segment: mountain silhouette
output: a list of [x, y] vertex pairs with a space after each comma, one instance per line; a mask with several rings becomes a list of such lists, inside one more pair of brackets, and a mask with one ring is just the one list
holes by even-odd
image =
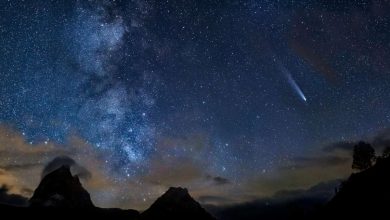
[[82, 186], [78, 177], [79, 176], [72, 176], [69, 166], [64, 165], [59, 168], [48, 174], [44, 177], [35, 191], [32, 197], [29, 201], [31, 207], [51, 207], [74, 208], [91, 208], [95, 207], [91, 199], [89, 194]]
[[338, 186], [342, 180], [339, 179], [319, 183], [307, 189], [285, 190], [280, 191], [269, 197], [254, 200], [243, 203], [221, 206], [213, 205], [209, 204], [205, 206], [209, 212], [219, 219], [228, 220], [249, 220], [268, 219], [277, 220], [298, 219], [302, 220], [309, 219], [316, 219], [311, 217], [318, 212], [318, 209], [328, 202], [334, 195], [334, 188]]
[[214, 220], [215, 218], [211, 215], [196, 201], [189, 194], [187, 189], [178, 187], [172, 187], [160, 197], [145, 211], [141, 214], [141, 218], [145, 220], [168, 219], [184, 219], [193, 220], [197, 219], [208, 220]]
[[11, 216], [15, 218], [29, 218], [52, 219], [54, 215], [57, 219], [68, 219], [85, 217], [87, 218], [137, 220], [152, 220], [164, 219], [173, 220], [177, 219], [200, 220], [214, 220], [216, 219], [203, 209], [200, 204], [193, 199], [185, 188], [171, 188], [151, 205], [151, 207], [141, 214], [138, 211], [130, 209], [126, 210], [114, 208], [101, 208], [94, 206], [89, 193], [83, 187], [77, 175], [73, 176], [68, 165], [64, 165], [44, 176], [29, 201], [29, 206], [25, 207], [21, 207], [3, 204], [0, 204], [0, 213], [6, 216]]
[[[328, 195], [328, 188], [335, 184], [321, 184], [306, 191], [287, 191], [276, 194], [273, 200], [259, 200], [254, 203], [230, 208], [216, 212], [211, 212], [222, 219], [259, 219], [259, 216], [266, 217], [261, 219], [301, 219], [336, 219], [340, 218], [351, 219], [360, 219], [364, 218], [372, 219], [387, 215], [387, 207], [390, 202], [390, 158], [379, 157], [376, 161], [375, 165], [361, 172], [352, 174], [337, 190], [335, 195], [327, 204], [322, 203]], [[207, 212], [198, 202], [193, 199], [186, 188], [176, 187], [171, 187], [146, 210], [141, 214], [135, 210], [126, 210], [111, 208], [101, 208], [94, 206], [89, 193], [83, 187], [77, 175], [73, 176], [68, 165], [64, 165], [44, 176], [31, 198], [27, 207], [0, 204], [0, 212], [5, 216], [11, 216], [15, 218], [27, 218], [52, 219], [54, 215], [57, 219], [88, 218], [142, 220], [174, 220], [178, 219], [197, 220], [214, 220], [217, 219]], [[3, 193], [9, 197], [5, 188]]]
[[331, 201], [325, 206], [320, 215], [325, 219], [336, 217], [356, 218], [360, 219], [364, 217], [370, 219], [377, 217], [387, 216], [388, 212], [388, 206], [390, 203], [390, 158], [378, 158], [375, 165], [359, 173], [352, 174], [347, 181], [344, 182], [340, 187], [337, 193]]
[[68, 165], [64, 165], [44, 176], [34, 193], [29, 202], [29, 206], [25, 207], [21, 207], [3, 204], [0, 204], [0, 212], [5, 216], [11, 216], [15, 218], [23, 218], [52, 219], [54, 215], [56, 219], [69, 219], [85, 217], [88, 218], [113, 219], [123, 219], [130, 220], [139, 219], [139, 212], [135, 210], [125, 210], [114, 208], [103, 208], [95, 207], [90, 197], [90, 194], [83, 187], [78, 177], [79, 176], [73, 176]]

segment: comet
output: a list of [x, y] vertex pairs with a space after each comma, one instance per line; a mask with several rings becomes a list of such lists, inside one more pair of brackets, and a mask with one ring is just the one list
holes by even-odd
[[290, 72], [282, 65], [280, 65], [280, 67], [283, 73], [287, 78], [288, 82], [290, 85], [299, 96], [304, 102], [307, 102], [307, 99], [303, 92], [299, 86], [293, 78]]
[[304, 94], [297, 83], [295, 81], [292, 77], [291, 74], [288, 74], [287, 77], [288, 81], [291, 86], [296, 92], [300, 97], [302, 100], [306, 102], [307, 100]]

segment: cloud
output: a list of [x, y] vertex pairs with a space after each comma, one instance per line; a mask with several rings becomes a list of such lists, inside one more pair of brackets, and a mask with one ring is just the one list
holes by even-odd
[[82, 166], [78, 164], [71, 158], [67, 156], [60, 156], [55, 158], [47, 164], [44, 168], [42, 172], [42, 178], [48, 174], [64, 165], [70, 167], [73, 175], [77, 175], [81, 178], [89, 179], [92, 175], [87, 169]]
[[[202, 133], [195, 132], [187, 135], [183, 135], [179, 132], [175, 134], [165, 134], [158, 137], [156, 146], [159, 150], [153, 155], [150, 161], [148, 174], [143, 178], [150, 183], [167, 186], [168, 187], [174, 185], [181, 185], [189, 188], [197, 183], [205, 180], [206, 173], [202, 158], [202, 154], [204, 152], [208, 142], [208, 136]], [[185, 129], [177, 129], [181, 131]]]
[[8, 170], [9, 171], [14, 170], [25, 169], [29, 169], [42, 165], [39, 163], [25, 163], [23, 164], [9, 164], [0, 166], [0, 169]]
[[[290, 47], [301, 57], [305, 60], [319, 72], [323, 74], [331, 81], [339, 80], [338, 79], [338, 74], [325, 58], [316, 54], [316, 50], [310, 45], [307, 45], [307, 42], [303, 40], [299, 40], [295, 38], [290, 41]], [[302, 33], [303, 28], [298, 25], [295, 28], [294, 33], [298, 32]]]
[[370, 142], [373, 146], [375, 148], [383, 148], [389, 146], [390, 146], [390, 129], [385, 129], [374, 136]]
[[230, 184], [231, 183], [229, 179], [223, 177], [217, 176], [206, 175], [206, 180], [210, 180], [214, 183], [213, 184], [217, 185], [221, 185]]
[[152, 160], [150, 171], [148, 175], [144, 177], [148, 182], [159, 185], [170, 186], [179, 184], [184, 185], [190, 185], [193, 181], [201, 179], [203, 175], [203, 171], [192, 159], [187, 157], [175, 158], [171, 157], [170, 160]]
[[[385, 147], [390, 146], [390, 129], [385, 129], [378, 132], [373, 135], [365, 137], [363, 137], [360, 139], [371, 144], [376, 150], [380, 150], [384, 148]], [[334, 153], [337, 151], [343, 151], [351, 154], [353, 150], [354, 145], [355, 145], [361, 140], [357, 140], [353, 141], [343, 141], [331, 143], [326, 145], [322, 148], [325, 153]]]
[[341, 141], [342, 142], [337, 142], [325, 145], [323, 148], [323, 151], [329, 153], [331, 153], [338, 150], [352, 152], [353, 146], [357, 143], [353, 142]]
[[293, 157], [281, 166], [274, 168], [278, 170], [269, 172], [267, 171], [248, 180], [246, 184], [243, 199], [246, 200], [256, 197], [268, 197], [281, 190], [300, 190], [305, 189], [319, 182], [324, 182], [341, 178], [346, 178], [352, 171], [351, 167], [352, 159], [352, 152], [353, 142], [339, 142], [331, 144], [327, 144], [324, 146], [319, 146], [315, 152], [302, 156]]
[[28, 203], [28, 199], [20, 195], [9, 193], [10, 188], [6, 185], [2, 185], [0, 188], [0, 204], [14, 205], [17, 206], [26, 206]]
[[[356, 69], [361, 71], [367, 68], [367, 63], [371, 66], [370, 73], [380, 75], [389, 72], [390, 65], [385, 61], [389, 59], [389, 45], [384, 45], [382, 38], [373, 38], [375, 43], [366, 41], [367, 36], [375, 35], [372, 29], [363, 28], [374, 25], [378, 26], [385, 25], [385, 11], [390, 8], [388, 1], [373, 1], [368, 4], [356, 4], [360, 1], [340, 1], [336, 4], [332, 1], [321, 1], [321, 3], [314, 6], [310, 12], [297, 11], [296, 15], [292, 18], [289, 36], [289, 45], [293, 51], [310, 65], [311, 65], [316, 72], [320, 73], [333, 82], [342, 83], [343, 77], [341, 77], [344, 68], [337, 63], [348, 50], [348, 60], [349, 68]], [[353, 12], [354, 16], [350, 16], [346, 11]], [[366, 62], [361, 62], [363, 57]], [[345, 30], [345, 26], [351, 27]], [[317, 51], [323, 51], [323, 53], [317, 53]]]
[[[74, 134], [68, 137], [62, 144], [52, 142], [29, 144], [22, 133], [10, 127], [0, 126], [0, 168], [0, 186], [3, 184], [9, 186], [8, 194], [19, 195], [28, 198], [32, 196], [33, 192], [31, 189], [36, 189], [41, 180], [42, 175], [54, 169], [62, 164], [72, 165], [71, 171], [75, 175], [81, 175], [81, 181], [85, 189], [89, 192], [94, 203], [100, 207], [108, 207], [133, 208], [144, 209], [167, 189], [165, 187], [157, 186], [153, 184], [141, 184], [133, 179], [123, 179], [120, 182], [109, 169], [104, 156], [105, 150], [101, 151], [97, 150], [90, 144], [82, 138]], [[174, 183], [174, 173], [169, 174], [170, 183]], [[148, 202], [140, 203], [145, 197], [148, 198]], [[185, 170], [178, 174], [185, 176]]]
[[232, 200], [226, 197], [221, 196], [207, 195], [203, 195], [205, 196], [200, 196], [196, 199], [202, 204], [222, 204], [231, 203], [232, 201]]
[[[9, 127], [0, 126], [0, 153], [2, 160], [0, 160], [0, 184], [6, 184], [9, 188], [9, 193], [21, 195], [25, 197], [31, 196], [33, 191], [29, 189], [35, 189], [41, 180], [41, 176], [51, 171], [62, 164], [66, 164], [71, 165], [72, 174], [80, 176], [84, 186], [94, 196], [95, 192], [99, 193], [101, 190], [105, 189], [110, 185], [114, 187], [108, 176], [104, 174], [104, 162], [97, 151], [89, 144], [82, 139], [75, 136], [69, 137], [66, 144], [51, 143], [53, 142], [31, 144], [27, 142], [22, 134]], [[77, 158], [77, 163], [71, 158]], [[94, 174], [93, 178], [91, 173]]]
[[11, 193], [19, 193], [20, 195], [20, 191], [16, 189], [19, 187], [14, 187], [18, 185], [19, 179], [14, 175], [6, 170], [0, 168], [0, 185], [12, 186], [12, 190]]
[[240, 193], [234, 198], [239, 202], [251, 201], [257, 198], [265, 198], [270, 197], [276, 193], [285, 191], [294, 192], [294, 190], [304, 190], [320, 182], [325, 182], [336, 179], [342, 179], [346, 178], [351, 174], [352, 154], [354, 144], [361, 140], [371, 143], [377, 151], [388, 143], [390, 136], [389, 130], [383, 130], [373, 134], [346, 141], [341, 141], [314, 146], [316, 150], [309, 154], [291, 157], [281, 165], [272, 167], [273, 170], [266, 169], [261, 173], [259, 173], [240, 182], [243, 186], [235, 190]]
[[312, 167], [316, 166], [318, 167], [343, 165], [349, 163], [350, 161], [350, 157], [346, 157], [335, 155], [326, 155], [326, 156], [306, 157], [303, 156], [299, 157], [295, 157], [293, 160], [293, 167], [295, 168], [299, 168]]
[[332, 198], [334, 196], [335, 188], [339, 187], [343, 180], [341, 179], [336, 179], [334, 180], [333, 180], [321, 182], [305, 190], [301, 189], [293, 190], [283, 190], [276, 192], [273, 196], [273, 198], [284, 199], [288, 199], [300, 197], [314, 197], [328, 199]]
[[[207, 209], [215, 216], [219, 219], [281, 219], [296, 219], [291, 216], [295, 214], [299, 211], [305, 210], [306, 215], [316, 210], [316, 208], [328, 201], [334, 194], [334, 189], [340, 184], [340, 180], [331, 180], [333, 181], [323, 182], [315, 185], [306, 190], [299, 190], [281, 191], [272, 196], [260, 199], [256, 199], [248, 202], [225, 206], [221, 206], [205, 205], [206, 210]], [[202, 201], [224, 200], [224, 198], [209, 196], [202, 198]]]

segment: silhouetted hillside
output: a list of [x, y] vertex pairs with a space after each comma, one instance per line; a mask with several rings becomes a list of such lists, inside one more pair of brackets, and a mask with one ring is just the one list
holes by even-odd
[[4, 185], [0, 187], [0, 204], [8, 205], [21, 206], [26, 206], [28, 203], [28, 199], [20, 195], [9, 193], [9, 187], [6, 185]]
[[178, 188], [171, 187], [168, 191], [156, 200], [151, 206], [151, 207], [141, 214], [142, 219], [147, 220], [168, 219], [172, 220], [173, 219], [201, 220], [211, 220], [216, 219], [209, 214], [206, 210], [202, 208], [200, 204], [193, 199], [188, 193], [187, 189], [178, 187]]
[[313, 214], [314, 214], [334, 196], [334, 189], [340, 184], [341, 180], [336, 180], [320, 183], [306, 190], [288, 190], [280, 191], [271, 197], [267, 198], [259, 199], [241, 204], [234, 205], [223, 207], [208, 205], [205, 207], [220, 220], [269, 220], [308, 219], [312, 219]]
[[342, 184], [337, 194], [326, 206], [320, 215], [326, 218], [336, 218], [340, 217], [359, 218], [366, 217], [370, 219], [374, 217], [381, 217], [382, 219], [386, 219], [388, 214], [388, 207], [390, 203], [390, 158], [382, 159], [384, 158], [379, 158], [374, 166], [359, 173], [352, 174], [349, 179]]
[[[94, 206], [88, 192], [82, 186], [77, 176], [72, 176], [69, 166], [62, 166], [44, 177], [29, 201], [31, 206], [25, 207], [21, 207], [4, 204], [0, 204], [0, 213], [5, 216], [11, 216], [14, 218], [28, 218], [51, 219], [54, 217], [57, 219], [69, 219], [85, 217], [89, 218], [125, 220], [144, 219], [163, 220], [167, 219], [171, 220], [178, 219], [194, 219], [214, 220], [215, 218], [205, 211], [198, 202], [191, 197], [186, 189], [182, 188], [171, 188], [154, 203], [150, 208], [140, 215], [138, 211], [129, 209], [125, 210], [113, 208], [109, 209], [99, 208]], [[4, 192], [7, 198], [11, 196]]]
[[72, 176], [69, 166], [62, 166], [46, 175], [41, 181], [30, 200], [30, 207], [20, 207], [4, 204], [0, 206], [0, 213], [5, 216], [11, 216], [14, 218], [28, 218], [51, 219], [54, 217], [57, 219], [69, 219], [85, 217], [87, 218], [112, 219], [124, 219], [128, 220], [139, 219], [139, 212], [135, 210], [125, 210], [113, 208], [108, 209], [95, 207], [93, 204], [89, 194], [82, 186], [79, 180], [78, 176]]
[[94, 207], [91, 199], [89, 194], [82, 186], [79, 180], [78, 176], [72, 176], [69, 166], [61, 166], [61, 167], [48, 174], [44, 177], [35, 191], [30, 201], [30, 207], [52, 207], [75, 208], [90, 208]]
[[20, 207], [0, 204], [0, 209], [1, 217], [5, 216], [11, 219], [68, 219], [100, 219], [131, 220], [135, 220], [139, 219], [139, 212], [135, 210], [109, 209], [101, 208], [65, 208], [43, 207]]
[[[388, 203], [390, 205], [390, 158], [379, 158], [374, 166], [359, 173], [352, 174], [347, 181], [343, 182], [335, 196], [329, 201], [339, 180], [319, 184], [307, 190], [282, 191], [267, 199], [256, 200], [252, 202], [228, 207], [207, 206], [208, 210], [222, 220], [238, 219], [242, 220], [261, 219], [323, 219], [352, 218], [359, 219], [363, 217], [370, 219], [375, 217], [386, 216]], [[208, 220], [216, 219], [203, 208], [198, 202], [193, 199], [185, 188], [176, 188], [172, 187], [152, 204], [149, 209], [140, 214], [137, 210], [103, 209], [94, 206], [88, 192], [84, 189], [77, 176], [73, 176], [68, 166], [62, 166], [44, 177], [31, 198], [29, 207], [22, 207], [0, 204], [0, 213], [15, 218], [33, 218], [48, 219], [54, 216], [58, 219], [65, 219], [85, 217], [87, 218], [120, 219], [132, 220], [136, 219], [149, 220], [169, 219], [167, 220], [184, 219], [193, 220], [197, 219]], [[4, 187], [3, 194], [8, 197], [13, 198]]]

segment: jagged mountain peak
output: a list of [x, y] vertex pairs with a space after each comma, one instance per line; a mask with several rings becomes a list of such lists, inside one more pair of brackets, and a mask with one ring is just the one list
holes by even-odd
[[149, 209], [142, 213], [142, 218], [145, 219], [207, 219], [216, 219], [208, 213], [198, 202], [193, 199], [186, 188], [176, 187], [170, 187], [167, 191], [152, 204]]
[[83, 187], [78, 177], [79, 176], [73, 176], [70, 170], [69, 166], [64, 165], [59, 168], [44, 176], [29, 202], [31, 207], [52, 207], [75, 208], [89, 208], [94, 207], [91, 199], [89, 194]]

